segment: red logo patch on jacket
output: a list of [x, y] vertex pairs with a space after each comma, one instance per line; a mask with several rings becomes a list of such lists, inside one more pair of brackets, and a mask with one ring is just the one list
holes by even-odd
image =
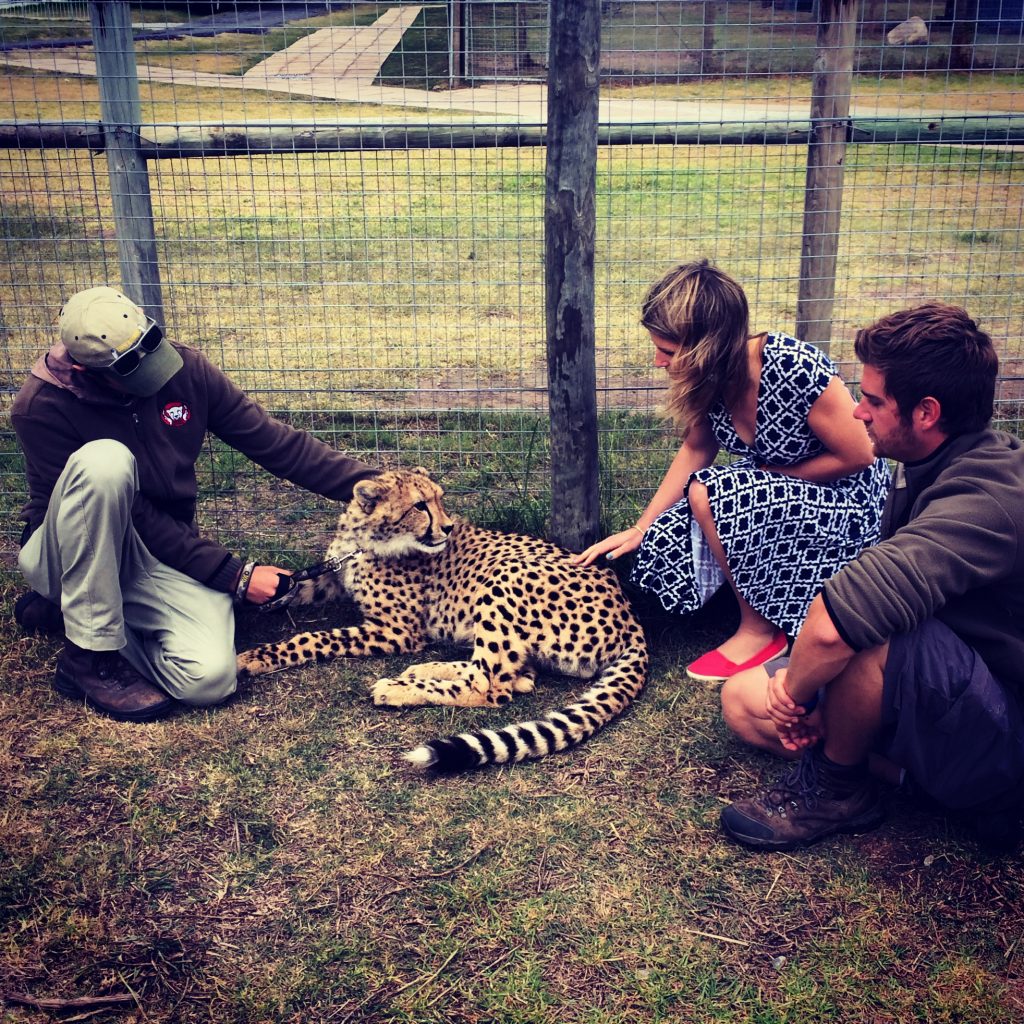
[[181, 427], [188, 423], [191, 418], [191, 412], [188, 406], [182, 401], [174, 401], [165, 405], [161, 412], [161, 419], [168, 427]]

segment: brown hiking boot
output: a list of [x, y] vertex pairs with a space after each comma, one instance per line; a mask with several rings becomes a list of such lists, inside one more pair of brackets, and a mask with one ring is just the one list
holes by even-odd
[[885, 814], [873, 784], [862, 766], [852, 768], [836, 765], [826, 759], [818, 748], [804, 754], [803, 758], [779, 781], [749, 799], [738, 801], [723, 809], [720, 816], [721, 827], [727, 836], [747, 846], [768, 850], [786, 850], [808, 845], [835, 833], [869, 831], [879, 825]]
[[64, 649], [58, 658], [53, 685], [56, 690], [67, 697], [80, 700], [101, 713], [120, 721], [145, 722], [161, 717], [171, 710], [175, 702], [131, 666], [118, 651], [88, 651], [65, 639]]

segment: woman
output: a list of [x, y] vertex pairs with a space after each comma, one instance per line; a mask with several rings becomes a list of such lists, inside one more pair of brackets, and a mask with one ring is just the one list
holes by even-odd
[[[589, 564], [602, 554], [612, 559], [639, 548], [631, 581], [656, 595], [667, 611], [692, 613], [726, 581], [734, 591], [741, 611], [738, 630], [723, 643], [686, 667], [691, 679], [717, 682], [785, 653], [822, 582], [877, 539], [881, 512], [890, 482], [886, 465], [875, 457], [864, 425], [853, 417], [855, 403], [830, 360], [817, 348], [781, 333], [750, 334], [747, 298], [738, 283], [705, 260], [676, 266], [650, 288], [643, 302], [641, 322], [649, 332], [655, 349], [654, 366], [668, 370], [668, 412], [685, 439], [657, 491], [635, 526], [602, 540], [576, 557], [577, 564]], [[736, 457], [729, 465], [712, 465], [721, 447]]]

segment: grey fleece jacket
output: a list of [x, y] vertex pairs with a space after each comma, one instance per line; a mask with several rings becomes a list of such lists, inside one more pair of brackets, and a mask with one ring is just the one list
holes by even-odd
[[870, 649], [932, 617], [946, 623], [958, 636], [977, 651], [998, 679], [1024, 693], [1024, 443], [1010, 434], [988, 430], [950, 439], [928, 459], [900, 467], [883, 516], [881, 542], [863, 553], [824, 585], [825, 605], [842, 639], [855, 650]]
[[197, 491], [196, 464], [209, 431], [275, 475], [331, 499], [348, 500], [357, 481], [374, 476], [378, 471], [337, 451], [311, 435], [272, 418], [199, 351], [177, 344], [184, 367], [153, 397], [135, 398], [108, 390], [89, 375], [73, 371], [66, 349], [59, 343], [38, 360], [12, 406], [12, 422], [26, 458], [29, 499], [22, 511], [27, 537], [43, 520], [52, 490], [70, 455], [91, 440], [114, 439], [126, 445], [136, 457], [141, 488], [133, 507], [133, 523], [154, 557], [218, 591], [231, 592], [243, 561], [218, 542], [200, 534], [195, 521]]

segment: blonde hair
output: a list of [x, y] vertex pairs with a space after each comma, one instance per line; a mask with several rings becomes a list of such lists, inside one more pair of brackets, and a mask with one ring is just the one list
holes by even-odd
[[720, 401], [728, 407], [740, 398], [750, 383], [747, 342], [750, 334], [748, 302], [742, 288], [735, 280], [705, 259], [675, 266], [649, 288], [641, 306], [641, 325], [679, 347], [668, 365], [669, 387], [665, 411], [684, 435]]

